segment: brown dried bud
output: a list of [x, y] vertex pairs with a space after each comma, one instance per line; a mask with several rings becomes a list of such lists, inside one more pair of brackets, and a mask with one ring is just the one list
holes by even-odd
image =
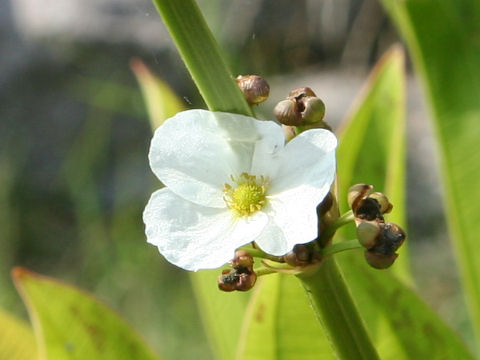
[[375, 192], [369, 195], [368, 194], [368, 198], [375, 199], [378, 203], [380, 207], [380, 212], [383, 214], [390, 213], [393, 208], [393, 206], [389, 201], [385, 194], [384, 194], [380, 192]]
[[285, 100], [280, 101], [274, 108], [273, 112], [276, 117], [281, 124], [292, 126], [297, 126], [301, 125], [302, 117], [300, 111], [299, 111], [297, 102], [293, 99], [290, 98]]
[[312, 263], [313, 253], [311, 247], [308, 245], [298, 244], [294, 246], [292, 251], [288, 253], [284, 256], [285, 262], [290, 265], [295, 267], [302, 266], [306, 266]]
[[394, 262], [398, 256], [398, 254], [385, 255], [373, 252], [374, 251], [369, 250], [365, 250], [364, 254], [366, 260], [368, 264], [374, 268], [379, 269], [385, 269], [391, 266]]
[[316, 97], [316, 95], [311, 88], [307, 87], [301, 87], [303, 88], [298, 88], [291, 91], [290, 90], [289, 96], [292, 97], [299, 99], [303, 97]]
[[252, 267], [254, 262], [253, 258], [249, 252], [245, 250], [238, 250], [235, 252], [235, 256], [232, 262], [232, 267], [235, 268], [241, 267], [250, 268]]
[[348, 191], [347, 199], [349, 207], [355, 212], [355, 210], [357, 207], [360, 201], [364, 199], [370, 193], [373, 188], [373, 186], [365, 184], [356, 184], [352, 186], [351, 186]]
[[303, 111], [301, 110], [302, 106], [299, 106], [301, 112], [303, 123], [304, 125], [317, 123], [322, 121], [325, 115], [325, 105], [322, 100], [317, 97], [306, 97], [298, 101], [303, 104]]
[[257, 276], [253, 270], [241, 267], [229, 270], [227, 269], [222, 271], [222, 273], [218, 279], [218, 286], [220, 290], [228, 292], [235, 291], [246, 291], [251, 289], [254, 285], [256, 281]]
[[237, 83], [245, 98], [249, 104], [258, 104], [266, 100], [268, 97], [270, 89], [269, 84], [262, 77], [255, 75], [239, 75], [236, 79]]
[[378, 222], [374, 221], [363, 221], [357, 226], [356, 230], [358, 239], [362, 246], [369, 249], [375, 246], [377, 242], [377, 238], [380, 233], [380, 226]]
[[380, 223], [380, 233], [377, 239], [375, 246], [369, 249], [377, 253], [385, 255], [390, 255], [394, 254], [403, 243], [405, 241], [406, 235], [402, 228], [397, 225], [393, 223]]

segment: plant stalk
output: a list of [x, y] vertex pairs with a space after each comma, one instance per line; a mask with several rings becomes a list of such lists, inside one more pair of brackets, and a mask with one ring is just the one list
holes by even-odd
[[339, 359], [346, 360], [374, 360], [379, 359], [377, 352], [373, 346], [365, 327], [358, 313], [342, 275], [334, 258], [328, 256], [314, 273], [304, 273], [297, 275], [305, 289], [318, 319], [322, 324]]
[[207, 25], [197, 5], [194, 0], [153, 0], [155, 5], [175, 42], [180, 54], [208, 108], [212, 111], [218, 111], [242, 114], [252, 116], [252, 111], [238, 87], [222, 56], [217, 43]]

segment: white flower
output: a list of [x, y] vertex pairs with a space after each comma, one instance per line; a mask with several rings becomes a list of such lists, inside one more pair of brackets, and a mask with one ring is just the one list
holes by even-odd
[[166, 121], [156, 132], [152, 140], [149, 157], [152, 170], [166, 187], [153, 193], [143, 214], [148, 242], [156, 246], [168, 261], [187, 270], [217, 268], [231, 260], [236, 249], [253, 241], [265, 252], [274, 255], [283, 255], [292, 250], [294, 245], [312, 241], [317, 235], [316, 207], [324, 198], [329, 191], [335, 175], [335, 149], [338, 141], [331, 132], [321, 129], [307, 130], [285, 145], [284, 135], [280, 126], [270, 121], [261, 121], [241, 115], [200, 110], [191, 110], [180, 113]]

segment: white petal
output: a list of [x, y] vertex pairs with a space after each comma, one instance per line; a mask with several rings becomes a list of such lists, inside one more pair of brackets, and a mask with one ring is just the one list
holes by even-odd
[[164, 188], [153, 193], [144, 211], [143, 218], [146, 225], [147, 241], [156, 246], [164, 257], [170, 262], [187, 270], [192, 270], [218, 268], [232, 259], [237, 248], [254, 240], [262, 231], [268, 220], [266, 215], [260, 212], [249, 218], [243, 219], [235, 219], [229, 210], [201, 206], [185, 200], [171, 192], [168, 188]]
[[335, 151], [337, 144], [337, 139], [330, 131], [322, 129], [313, 129], [302, 133], [287, 144], [281, 155], [279, 169], [269, 190], [269, 194], [274, 195], [287, 191], [292, 191], [299, 186], [302, 190], [309, 186], [323, 190], [315, 194], [313, 201], [318, 203], [324, 198], [334, 179], [336, 166]]
[[[303, 133], [288, 143], [281, 155], [278, 171], [275, 177], [271, 182], [268, 199], [268, 207], [264, 210], [272, 220], [260, 237], [256, 241], [263, 250], [274, 255], [281, 255], [291, 251], [294, 245], [310, 242], [316, 238], [318, 229], [317, 222], [316, 207], [324, 198], [328, 192], [334, 179], [336, 166], [335, 159], [335, 150], [337, 142], [335, 136], [327, 130], [315, 129]], [[283, 235], [272, 236], [267, 233], [273, 229]]]
[[222, 191], [225, 183], [230, 181], [230, 175], [238, 176], [243, 172], [250, 172], [256, 142], [262, 138], [270, 139], [270, 135], [265, 130], [277, 125], [272, 123], [259, 121], [255, 119], [241, 115], [225, 113], [218, 113], [202, 110], [189, 110], [178, 114], [168, 120], [160, 127], [156, 131], [152, 141], [149, 156], [151, 168], [160, 180], [176, 194], [188, 200], [201, 205], [221, 208], [225, 206]]
[[272, 255], [279, 256], [283, 255], [290, 251], [293, 247], [288, 244], [287, 240], [284, 235], [282, 230], [273, 220], [273, 218], [269, 217], [269, 222], [265, 227], [262, 233], [255, 239], [255, 243], [265, 252]]

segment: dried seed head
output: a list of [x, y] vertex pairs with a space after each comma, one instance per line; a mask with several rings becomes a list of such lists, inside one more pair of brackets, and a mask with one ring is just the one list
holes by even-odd
[[269, 85], [262, 77], [255, 75], [239, 75], [236, 79], [237, 83], [245, 98], [249, 104], [258, 104], [266, 100], [268, 97], [270, 89]]
[[378, 203], [380, 207], [380, 212], [383, 214], [390, 213], [393, 208], [393, 206], [389, 201], [387, 197], [383, 193], [379, 192], [375, 192], [369, 195], [368, 194], [368, 198], [375, 199]]
[[273, 111], [275, 116], [281, 124], [292, 126], [297, 126], [301, 125], [302, 117], [295, 99], [288, 98], [279, 102], [275, 107]]

